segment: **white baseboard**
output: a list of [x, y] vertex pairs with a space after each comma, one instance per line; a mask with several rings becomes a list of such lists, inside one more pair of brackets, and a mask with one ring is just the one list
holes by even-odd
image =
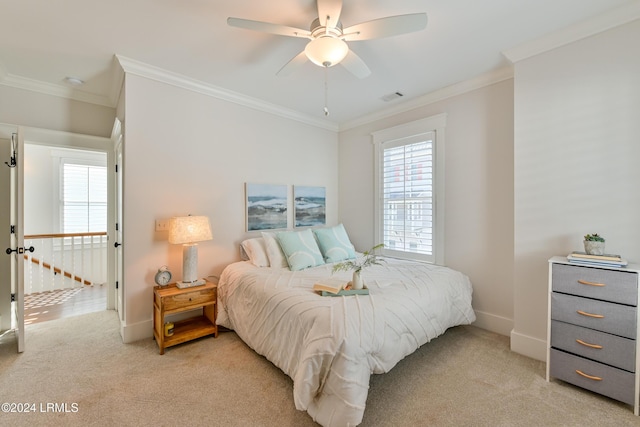
[[546, 362], [547, 350], [547, 342], [544, 340], [519, 333], [512, 329], [510, 336], [511, 338], [511, 350], [515, 352], [540, 361]]
[[513, 320], [511, 319], [484, 312], [476, 310], [474, 310], [476, 315], [476, 320], [473, 324], [474, 326], [505, 336], [510, 336], [511, 332], [513, 329]]
[[124, 325], [126, 324], [121, 323], [120, 333], [123, 340], [125, 344], [134, 342], [143, 339], [148, 339], [152, 338], [153, 334], [153, 324], [152, 320], [148, 320], [134, 324]]

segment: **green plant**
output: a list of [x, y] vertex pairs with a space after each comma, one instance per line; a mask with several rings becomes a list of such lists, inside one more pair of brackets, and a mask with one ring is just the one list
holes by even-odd
[[378, 244], [369, 250], [364, 252], [363, 253], [363, 257], [350, 260], [339, 263], [334, 265], [332, 272], [334, 273], [340, 271], [348, 271], [352, 270], [356, 272], [360, 272], [364, 268], [373, 265], [381, 265], [385, 260], [378, 259], [379, 255], [375, 253], [376, 250], [384, 247], [384, 244]]
[[587, 241], [605, 242], [605, 239], [601, 236], [596, 233], [592, 234], [588, 234], [584, 236], [584, 240]]

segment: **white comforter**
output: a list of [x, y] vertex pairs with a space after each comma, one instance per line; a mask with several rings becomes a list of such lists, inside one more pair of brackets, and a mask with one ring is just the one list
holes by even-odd
[[[218, 286], [219, 309], [217, 323], [234, 330], [249, 346], [272, 362], [293, 379], [296, 409], [307, 411], [315, 421], [325, 426], [355, 426], [362, 421], [371, 373], [386, 373], [406, 356], [450, 327], [475, 322], [475, 315], [471, 307], [472, 286], [466, 275], [448, 268], [387, 258], [385, 265], [368, 267], [361, 274], [371, 294], [345, 297], [323, 297], [312, 291], [312, 286], [318, 278], [331, 276], [331, 264], [296, 272], [281, 269], [259, 268], [248, 262], [238, 262], [227, 267], [222, 274]], [[350, 273], [337, 273], [334, 275], [349, 280]]]

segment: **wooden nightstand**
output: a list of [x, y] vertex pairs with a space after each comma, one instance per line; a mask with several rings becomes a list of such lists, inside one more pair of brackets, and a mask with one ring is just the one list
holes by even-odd
[[[205, 285], [181, 289], [177, 287], [175, 283], [164, 287], [154, 286], [154, 312], [153, 316], [154, 330], [154, 337], [159, 347], [160, 355], [164, 354], [164, 349], [181, 343], [212, 334], [217, 338], [218, 330], [216, 323], [217, 307], [217, 285], [207, 281]], [[174, 331], [172, 336], [165, 336], [164, 331], [165, 316], [195, 309], [202, 309], [202, 314], [186, 319], [174, 322]]]

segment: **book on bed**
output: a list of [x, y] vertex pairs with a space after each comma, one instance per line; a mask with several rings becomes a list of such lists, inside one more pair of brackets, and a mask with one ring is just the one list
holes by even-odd
[[337, 278], [325, 278], [320, 280], [319, 280], [314, 284], [313, 289], [314, 291], [325, 292], [336, 294], [342, 290], [342, 289], [346, 288], [348, 284], [345, 280]]
[[369, 290], [366, 288], [356, 290], [351, 288], [351, 282], [346, 282], [345, 280], [337, 278], [326, 278], [318, 281], [313, 285], [313, 290], [319, 292], [323, 296], [337, 296], [360, 295], [365, 295], [369, 294]]

